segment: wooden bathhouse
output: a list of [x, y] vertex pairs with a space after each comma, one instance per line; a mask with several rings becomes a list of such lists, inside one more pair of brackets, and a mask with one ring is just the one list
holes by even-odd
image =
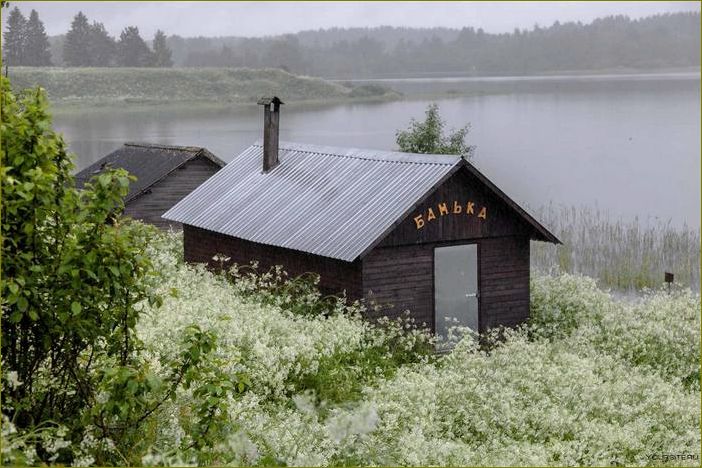
[[529, 317], [529, 261], [531, 240], [559, 243], [558, 239], [468, 162], [457, 156], [416, 154], [278, 142], [279, 100], [264, 100], [264, 140], [249, 147], [164, 215], [167, 220], [183, 224], [185, 260], [216, 265], [212, 258], [218, 253], [230, 257], [230, 263], [246, 264], [255, 259], [263, 269], [282, 264], [290, 275], [318, 272], [322, 290], [332, 293], [344, 291], [350, 299], [367, 298], [382, 307], [369, 313], [396, 316], [408, 309], [414, 318], [442, 336], [452, 324], [467, 325], [481, 332], [498, 325], [516, 325]]
[[130, 185], [129, 192], [125, 198], [125, 215], [165, 228], [179, 228], [180, 224], [161, 218], [164, 213], [202, 183], [224, 167], [225, 163], [205, 148], [199, 147], [138, 143], [126, 143], [120, 148], [104, 157], [76, 174], [76, 181], [78, 188], [107, 168], [123, 168], [137, 178]]

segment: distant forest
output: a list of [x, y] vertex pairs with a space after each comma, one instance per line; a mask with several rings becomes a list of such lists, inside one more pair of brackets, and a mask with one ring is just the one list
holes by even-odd
[[[529, 30], [515, 29], [512, 33], [490, 34], [479, 28], [467, 27], [462, 29], [377, 27], [373, 28], [337, 28], [261, 38], [226, 37], [208, 38], [186, 38], [168, 34], [166, 42], [174, 66], [191, 67], [276, 67], [295, 73], [331, 78], [421, 76], [439, 74], [484, 75], [521, 75], [573, 71], [693, 67], [700, 66], [700, 13], [691, 12], [657, 15], [635, 20], [625, 16], [613, 16], [597, 19], [587, 25], [579, 22], [555, 23], [548, 27], [535, 26]], [[52, 62], [56, 65], [65, 65], [63, 58], [65, 36], [49, 37]]]

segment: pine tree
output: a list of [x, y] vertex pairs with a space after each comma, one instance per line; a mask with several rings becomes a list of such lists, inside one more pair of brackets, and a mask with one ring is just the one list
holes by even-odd
[[5, 64], [14, 66], [25, 65], [26, 63], [25, 47], [26, 43], [26, 29], [27, 21], [17, 6], [10, 13], [7, 22], [7, 27], [3, 37], [4, 60]]
[[25, 53], [26, 65], [33, 66], [51, 66], [50, 44], [42, 21], [40, 21], [37, 11], [33, 9], [30, 14], [29, 19], [26, 25], [26, 36]]
[[147, 67], [154, 66], [154, 54], [145, 42], [140, 36], [138, 28], [134, 26], [129, 26], [124, 29], [120, 35], [120, 39], [117, 45], [117, 62], [119, 66], [130, 67]]
[[103, 24], [94, 21], [90, 28], [90, 42], [89, 49], [90, 51], [91, 65], [101, 67], [114, 66], [116, 49], [116, 42], [107, 32]]
[[164, 32], [160, 30], [157, 30], [153, 41], [154, 65], [157, 67], [173, 67], [172, 52], [168, 47], [166, 41], [166, 36]]
[[92, 64], [92, 58], [90, 52], [91, 29], [86, 16], [81, 11], [72, 20], [71, 28], [66, 35], [64, 45], [64, 52], [63, 57], [65, 65], [74, 67], [89, 66]]

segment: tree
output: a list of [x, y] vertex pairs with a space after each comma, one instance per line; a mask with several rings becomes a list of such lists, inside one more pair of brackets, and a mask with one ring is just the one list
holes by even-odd
[[2, 39], [4, 39], [3, 48], [5, 53], [4, 58], [5, 63], [14, 66], [25, 65], [26, 25], [27, 21], [17, 6], [11, 10], [7, 22], [7, 27]]
[[172, 53], [168, 47], [166, 41], [166, 36], [164, 32], [157, 29], [153, 42], [154, 65], [157, 67], [161, 67], [165, 68], [173, 66]]
[[89, 38], [90, 36], [89, 49], [90, 63], [92, 66], [103, 67], [111, 66], [115, 63], [116, 44], [115, 40], [108, 34], [103, 24], [97, 22], [93, 22], [89, 29]]
[[472, 157], [476, 147], [466, 143], [466, 138], [470, 130], [470, 124], [454, 131], [448, 136], [444, 135], [445, 122], [440, 118], [438, 105], [434, 103], [428, 106], [425, 115], [425, 121], [419, 122], [412, 118], [408, 129], [396, 132], [396, 142], [399, 147], [400, 151], [414, 153], [459, 155], [467, 159]]
[[154, 66], [155, 60], [154, 54], [145, 42], [140, 36], [138, 28], [134, 26], [129, 26], [124, 29], [120, 35], [120, 39], [117, 45], [117, 62], [119, 66], [130, 67], [147, 67]]
[[78, 67], [90, 66], [92, 63], [90, 51], [91, 45], [91, 29], [86, 16], [81, 11], [72, 20], [71, 28], [66, 35], [64, 46], [64, 51], [63, 58], [64, 62], [67, 66]]
[[51, 66], [50, 44], [43, 23], [40, 19], [36, 10], [32, 10], [28, 21], [26, 25], [26, 42], [25, 47], [26, 65], [33, 66]]

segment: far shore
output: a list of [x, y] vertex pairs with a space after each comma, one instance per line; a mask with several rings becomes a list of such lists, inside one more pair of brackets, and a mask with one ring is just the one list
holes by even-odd
[[[578, 80], [626, 79], [668, 77], [688, 80], [701, 72], [699, 67], [635, 70], [629, 69], [566, 71], [535, 75], [509, 76], [470, 76], [443, 72], [420, 76], [333, 79], [293, 75], [278, 69], [248, 69], [186, 68], [152, 69], [95, 68], [21, 67], [10, 71], [9, 75], [15, 87], [33, 87], [38, 85], [46, 88], [55, 114], [69, 114], [114, 111], [144, 112], [167, 111], [209, 112], [255, 105], [257, 95], [268, 92], [284, 96], [287, 103], [302, 106], [321, 106], [381, 102], [400, 100], [439, 100], [453, 98], [516, 93], [520, 90], [489, 87], [478, 89], [410, 89], [393, 89], [393, 82], [416, 83], [444, 82], [469, 83], [474, 82], [503, 83], [535, 82], [557, 80]], [[179, 91], [166, 94], [162, 93], [163, 82], [172, 82]]]

